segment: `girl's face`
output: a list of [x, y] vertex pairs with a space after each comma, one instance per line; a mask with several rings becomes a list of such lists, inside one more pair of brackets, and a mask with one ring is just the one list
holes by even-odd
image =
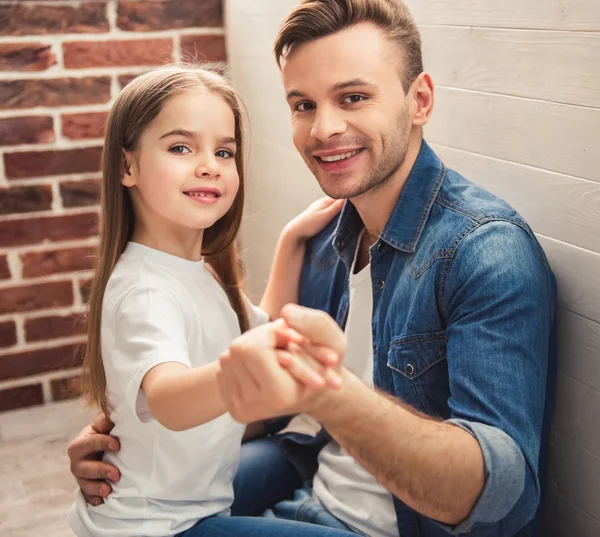
[[125, 174], [122, 181], [123, 185], [129, 187], [136, 215], [136, 224], [152, 234], [161, 230], [179, 233], [188, 230], [203, 230], [209, 228], [231, 208], [239, 187], [239, 178], [234, 157], [237, 149], [235, 141], [235, 119], [231, 109], [222, 97], [207, 90], [180, 92], [166, 101], [161, 111], [142, 133], [138, 148], [134, 151], [126, 154], [129, 172]]

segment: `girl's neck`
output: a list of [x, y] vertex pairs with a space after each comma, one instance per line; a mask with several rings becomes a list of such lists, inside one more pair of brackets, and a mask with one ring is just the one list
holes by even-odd
[[137, 222], [132, 237], [132, 241], [157, 250], [191, 261], [200, 261], [202, 258], [202, 250], [203, 230], [186, 230], [183, 232], [176, 232], [172, 230], [164, 229], [158, 231], [154, 230], [150, 230]]

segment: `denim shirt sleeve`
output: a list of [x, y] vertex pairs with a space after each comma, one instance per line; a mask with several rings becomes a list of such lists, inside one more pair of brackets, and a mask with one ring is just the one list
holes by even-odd
[[449, 422], [471, 433], [480, 444], [485, 464], [485, 483], [483, 491], [468, 518], [453, 528], [441, 524], [453, 534], [473, 536], [486, 535], [511, 536], [534, 517], [540, 498], [538, 467], [545, 405], [546, 381], [555, 311], [556, 296], [554, 279], [541, 248], [531, 233], [515, 224], [504, 221], [493, 221], [482, 225], [464, 238], [457, 248], [448, 270], [444, 288], [443, 302], [447, 321], [447, 357], [451, 397], [449, 401], [451, 414]]

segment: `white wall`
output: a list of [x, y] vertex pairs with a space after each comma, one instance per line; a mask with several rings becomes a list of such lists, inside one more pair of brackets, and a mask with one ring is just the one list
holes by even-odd
[[[425, 136], [447, 164], [509, 201], [532, 225], [545, 249], [559, 281], [560, 319], [560, 350], [557, 406], [551, 449], [551, 468], [546, 526], [546, 537], [600, 537], [600, 0], [407, 0], [422, 30], [425, 65], [437, 84], [435, 112]], [[229, 0], [227, 10], [229, 50], [233, 77], [249, 105], [253, 121], [253, 143], [247, 215], [243, 237], [252, 292], [259, 293], [267, 276], [275, 242], [281, 226], [321, 192], [291, 144], [289, 114], [271, 49], [279, 23], [297, 0]]]

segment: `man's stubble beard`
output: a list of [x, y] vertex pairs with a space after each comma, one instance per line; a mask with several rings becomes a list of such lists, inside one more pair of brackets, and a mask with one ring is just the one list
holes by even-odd
[[398, 128], [395, 132], [394, 139], [389, 139], [383, 138], [382, 143], [382, 147], [386, 148], [380, 158], [376, 167], [360, 180], [358, 184], [347, 189], [335, 188], [335, 180], [330, 184], [325, 184], [320, 180], [315, 171], [311, 169], [321, 188], [325, 194], [334, 199], [352, 199], [367, 193], [375, 193], [385, 185], [396, 173], [405, 161], [408, 150], [409, 139], [410, 135], [410, 129], [407, 123], [407, 112], [403, 109], [397, 122]]

